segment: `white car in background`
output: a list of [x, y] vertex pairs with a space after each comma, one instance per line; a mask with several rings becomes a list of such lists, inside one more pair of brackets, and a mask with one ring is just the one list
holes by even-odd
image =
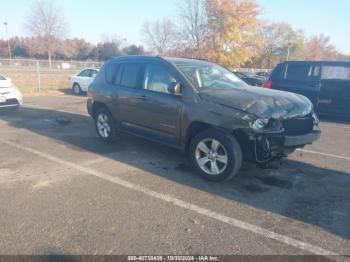
[[0, 110], [3, 109], [11, 108], [15, 109], [19, 108], [22, 104], [22, 96], [20, 92], [17, 88], [12, 82], [11, 79], [5, 77], [1, 75], [0, 76]]
[[77, 74], [70, 77], [70, 87], [71, 87], [74, 94], [79, 95], [83, 92], [87, 92], [88, 88], [88, 87], [92, 82], [96, 76], [99, 70], [100, 69], [91, 68], [87, 68], [81, 71]]

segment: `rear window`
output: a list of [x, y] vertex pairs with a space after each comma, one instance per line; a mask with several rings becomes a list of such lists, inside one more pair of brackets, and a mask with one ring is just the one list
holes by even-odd
[[286, 75], [286, 79], [291, 80], [309, 80], [311, 76], [312, 72], [312, 68], [311, 64], [288, 64], [287, 66]]
[[349, 67], [343, 66], [329, 66], [325, 65], [327, 66], [323, 66], [322, 70], [322, 74], [321, 78], [325, 80], [328, 79], [346, 80], [350, 80], [350, 65]]
[[83, 77], [90, 77], [90, 70], [85, 70], [81, 72], [80, 72], [78, 76]]
[[126, 64], [123, 66], [123, 70], [121, 78], [121, 85], [127, 87], [133, 88], [137, 88], [139, 83], [139, 78], [142, 66], [139, 64]]

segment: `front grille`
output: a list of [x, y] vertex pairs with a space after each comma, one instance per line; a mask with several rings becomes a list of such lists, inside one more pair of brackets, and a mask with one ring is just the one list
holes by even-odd
[[19, 105], [19, 103], [17, 99], [7, 99], [5, 103], [0, 103], [0, 106], [8, 106], [15, 105]]
[[296, 118], [285, 120], [283, 124], [285, 132], [285, 135], [290, 136], [295, 136], [307, 134], [313, 131], [314, 123], [314, 121], [312, 115], [308, 115], [308, 116], [301, 118]]

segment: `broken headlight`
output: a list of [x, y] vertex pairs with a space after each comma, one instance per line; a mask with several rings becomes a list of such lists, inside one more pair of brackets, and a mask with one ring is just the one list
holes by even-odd
[[252, 129], [256, 132], [260, 132], [258, 133], [265, 132], [274, 132], [283, 130], [283, 125], [281, 121], [280, 120], [272, 119], [258, 119], [251, 123], [251, 125]]
[[258, 119], [254, 121], [251, 125], [251, 126], [254, 130], [255, 131], [259, 132], [260, 131], [264, 130], [267, 125], [268, 125], [269, 121], [269, 119]]

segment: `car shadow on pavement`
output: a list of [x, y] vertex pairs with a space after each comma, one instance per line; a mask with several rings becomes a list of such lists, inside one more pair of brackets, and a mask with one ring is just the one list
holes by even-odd
[[[74, 96], [78, 96], [74, 94], [72, 90], [73, 89], [67, 88], [61, 88], [57, 90], [59, 91], [65, 95]], [[87, 92], [81, 92], [83, 93], [79, 96], [86, 96], [87, 94]]]
[[[235, 201], [259, 209], [278, 214], [288, 219], [293, 219], [305, 223], [305, 227], [316, 226], [345, 239], [350, 239], [350, 232], [348, 223], [350, 219], [350, 174], [323, 168], [297, 161], [285, 160], [280, 170], [262, 170], [252, 164], [244, 164], [240, 173], [234, 180], [228, 182], [216, 183], [205, 181], [196, 175], [183, 154], [171, 148], [127, 135], [122, 135], [120, 140], [115, 144], [107, 144], [100, 141], [95, 132], [92, 120], [87, 116], [51, 110], [24, 108], [17, 112], [0, 113], [0, 120], [7, 122], [11, 126], [16, 128], [25, 129], [37, 134], [54, 139], [58, 143], [63, 144], [70, 149], [80, 152], [89, 152], [113, 161], [126, 164], [167, 180], [203, 191], [223, 198], [230, 201]], [[271, 219], [271, 225], [264, 225], [268, 227], [273, 226], [274, 221]], [[93, 165], [91, 169], [97, 169]]]

